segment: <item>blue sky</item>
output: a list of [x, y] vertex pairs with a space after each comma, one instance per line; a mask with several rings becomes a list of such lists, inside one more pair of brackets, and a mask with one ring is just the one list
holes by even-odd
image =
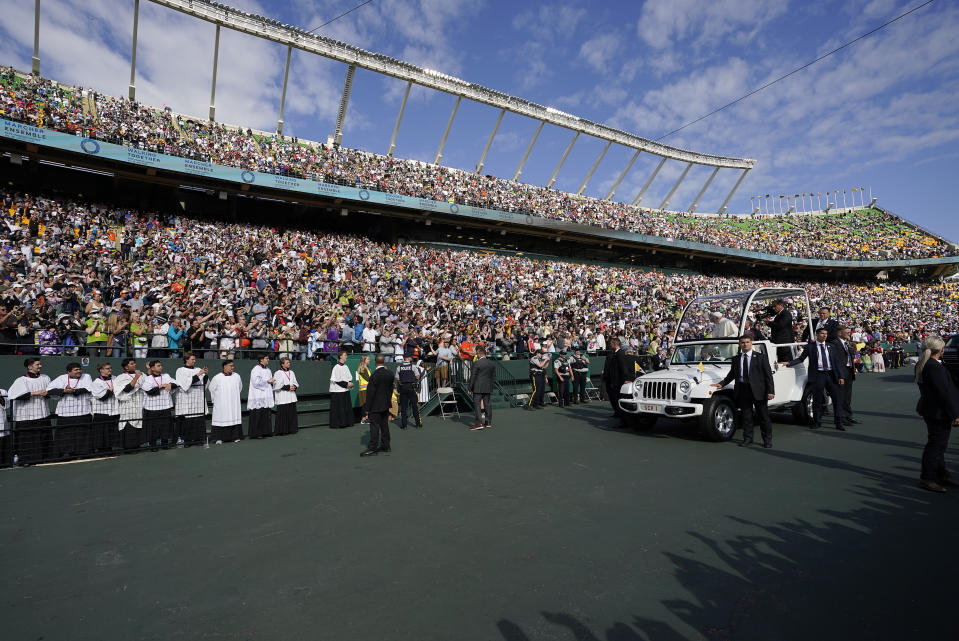
[[[895, 0], [851, 0], [843, 1], [733, 0], [650, 2], [563, 0], [543, 4], [497, 0], [377, 0], [323, 29], [323, 34], [654, 139], [845, 42], [920, 3]], [[959, 168], [959, 3], [939, 0], [877, 34], [739, 104], [663, 140], [669, 144], [708, 153], [758, 159], [730, 206], [732, 213], [750, 211], [750, 196], [870, 187], [882, 206], [959, 242], [959, 222], [952, 194]], [[42, 0], [40, 59], [42, 74], [117, 95], [127, 94], [133, 0]], [[139, 28], [137, 92], [141, 101], [204, 117], [209, 103], [214, 28], [143, 0]], [[285, 48], [226, 30], [221, 36], [216, 115], [220, 121], [275, 130]], [[294, 51], [284, 132], [323, 141], [332, 132], [346, 66]], [[385, 153], [405, 84], [358, 69], [344, 132], [344, 145]], [[432, 160], [454, 100], [451, 96], [414, 88], [398, 138], [396, 156]], [[473, 169], [498, 115], [494, 108], [463, 102], [442, 158], [445, 165]], [[3, 0], [0, 15], [0, 62], [28, 70], [32, 53], [33, 1]], [[233, 0], [230, 4], [309, 29], [353, 6], [357, 0]], [[508, 113], [486, 160], [485, 172], [511, 176], [537, 123]], [[522, 181], [544, 185], [572, 134], [547, 125], [524, 170]], [[581, 136], [557, 179], [557, 188], [575, 191], [605, 143]], [[613, 145], [585, 192], [603, 197], [633, 152]], [[617, 192], [617, 199], [631, 201], [658, 160], [642, 154]], [[657, 207], [685, 165], [669, 160], [643, 201]], [[686, 209], [711, 170], [694, 166], [669, 208]], [[697, 209], [715, 212], [738, 173], [721, 171]]]

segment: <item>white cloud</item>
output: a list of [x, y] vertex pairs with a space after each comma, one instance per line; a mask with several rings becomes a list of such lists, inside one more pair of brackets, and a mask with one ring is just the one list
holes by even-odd
[[579, 52], [582, 59], [592, 68], [596, 71], [603, 74], [607, 74], [611, 71], [608, 66], [612, 59], [618, 55], [621, 49], [621, 40], [616, 34], [601, 34], [584, 42], [581, 46]]

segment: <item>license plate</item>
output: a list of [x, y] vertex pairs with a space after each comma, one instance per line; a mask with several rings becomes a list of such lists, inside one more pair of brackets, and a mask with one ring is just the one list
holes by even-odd
[[640, 405], [640, 410], [646, 412], [657, 413], [661, 413], [662, 409], [662, 406], [655, 404], [648, 404], [644, 403]]

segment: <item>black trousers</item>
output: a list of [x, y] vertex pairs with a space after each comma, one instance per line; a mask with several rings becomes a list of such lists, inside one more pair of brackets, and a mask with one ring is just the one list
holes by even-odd
[[752, 441], [754, 436], [754, 419], [759, 421], [762, 439], [764, 443], [771, 444], [772, 440], [772, 426], [768, 408], [768, 399], [756, 400], [749, 386], [736, 384], [735, 389], [735, 397], [737, 408], [741, 411], [743, 436], [743, 441]]
[[572, 381], [573, 388], [572, 389], [572, 397], [574, 401], [587, 402], [586, 389], [587, 372], [575, 372], [574, 370]]
[[[491, 424], [492, 411], [489, 393], [473, 393], [474, 413], [476, 424], [484, 423], [487, 425]], [[485, 411], [485, 421], [483, 420], [482, 415]]]
[[406, 428], [408, 423], [407, 420], [407, 406], [409, 403], [412, 407], [412, 414], [416, 425], [421, 425], [421, 419], [418, 404], [418, 396], [412, 385], [400, 385], [399, 392], [399, 399], [398, 399], [400, 414], [400, 424], [401, 428]]
[[568, 406], [570, 403], [570, 385], [568, 379], [564, 380], [557, 377], [557, 390], [556, 392], [559, 406]]
[[840, 386], [830, 373], [827, 372], [822, 375], [818, 375], [810, 378], [813, 394], [813, 417], [815, 426], [821, 425], [823, 408], [825, 401], [825, 394], [828, 394], [832, 401], [833, 405], [835, 425], [840, 425], [843, 421], [843, 402], [841, 396]]
[[926, 419], [926, 423], [928, 435], [927, 442], [923, 451], [921, 474], [920, 478], [925, 481], [942, 481], [949, 478], [945, 465], [945, 459], [944, 455], [947, 448], [951, 430], [951, 422], [946, 419], [934, 421]]
[[543, 400], [545, 391], [545, 374], [539, 374], [531, 375], [531, 381], [533, 388], [533, 392], [530, 397], [528, 407], [542, 407], [544, 404]]
[[389, 410], [385, 410], [380, 412], [369, 412], [370, 436], [368, 445], [368, 449], [373, 450], [390, 448], [389, 416]]
[[623, 419], [623, 413], [618, 404], [621, 386], [614, 389], [610, 385], [605, 388], [607, 399], [611, 406], [615, 415]]
[[849, 379], [845, 379], [843, 384], [840, 389], [842, 400], [843, 418], [847, 420], [853, 417], [853, 412], [851, 407], [853, 387], [853, 381]]

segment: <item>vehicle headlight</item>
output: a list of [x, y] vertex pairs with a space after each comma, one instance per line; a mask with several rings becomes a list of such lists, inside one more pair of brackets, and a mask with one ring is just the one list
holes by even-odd
[[679, 387], [680, 391], [685, 394], [688, 394], [692, 387], [690, 382], [685, 380], [680, 382]]

